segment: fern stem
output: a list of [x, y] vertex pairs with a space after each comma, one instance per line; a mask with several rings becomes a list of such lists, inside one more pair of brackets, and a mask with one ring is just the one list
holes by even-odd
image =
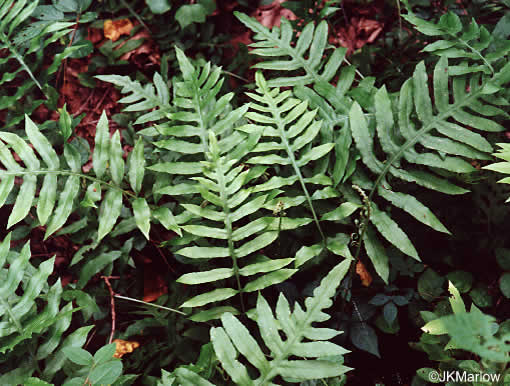
[[263, 89], [265, 95], [267, 99], [273, 115], [275, 119], [279, 133], [287, 154], [290, 160], [296, 175], [299, 180], [306, 198], [308, 204], [312, 213], [313, 218], [319, 232], [321, 236], [322, 241], [326, 246], [326, 239], [325, 235], [322, 230], [317, 216], [312, 203], [311, 197], [307, 189], [305, 184], [304, 179], [298, 166], [291, 147], [287, 139], [284, 125], [282, 124], [282, 120], [280, 114], [279, 109], [273, 98], [267, 89]]
[[4, 44], [5, 44], [6, 48], [10, 51], [18, 62], [28, 74], [31, 79], [33, 80], [36, 85], [41, 91], [46, 96], [41, 85], [35, 77], [35, 76], [30, 69], [26, 64], [23, 59], [21, 55], [18, 52], [10, 43], [7, 37], [6, 38], [4, 34], [3, 33], [1, 39]]
[[114, 294], [114, 297], [117, 298], [139, 303], [149, 306], [169, 311], [180, 314], [185, 316], [187, 315], [183, 312], [176, 310], [175, 309], [144, 301], [133, 298], [128, 297], [117, 294]]
[[10, 175], [16, 176], [29, 175], [39, 175], [54, 174], [66, 176], [74, 176], [86, 179], [93, 182], [108, 186], [110, 188], [121, 191], [124, 194], [133, 198], [138, 197], [133, 193], [123, 189], [118, 186], [100, 179], [80, 173], [73, 172], [69, 171], [51, 170], [39, 170], [19, 171], [11, 172], [2, 170], [0, 172], [0, 176], [3, 175], [9, 176]]
[[245, 308], [241, 283], [240, 278], [239, 267], [237, 263], [237, 257], [235, 253], [234, 243], [232, 235], [232, 222], [230, 216], [230, 208], [227, 201], [228, 201], [226, 189], [226, 185], [224, 175], [224, 166], [221, 159], [219, 159], [219, 154], [213, 154], [213, 159], [217, 167], [216, 172], [220, 196], [225, 217], [224, 223], [226, 228], [228, 244], [229, 254], [232, 260], [232, 263], [234, 274], [239, 292], [242, 312], [245, 312]]

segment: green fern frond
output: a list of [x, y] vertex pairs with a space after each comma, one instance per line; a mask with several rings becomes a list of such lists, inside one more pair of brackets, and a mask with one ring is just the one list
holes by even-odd
[[[449, 76], [448, 58], [442, 56], [434, 68], [433, 90], [434, 102], [430, 98], [427, 72], [424, 64], [420, 63], [416, 68], [413, 77], [404, 83], [397, 101], [393, 102], [384, 87], [377, 91], [375, 98], [375, 120], [367, 120], [359, 104], [355, 102], [350, 111], [350, 128], [363, 162], [377, 178], [373, 184], [366, 176], [358, 182], [363, 188], [371, 190], [370, 201], [378, 195], [411, 215], [417, 220], [438, 231], [449, 233], [431, 211], [412, 196], [392, 191], [393, 178], [411, 182], [447, 194], [461, 194], [467, 191], [440, 176], [446, 173], [469, 173], [475, 171], [469, 159], [488, 159], [492, 147], [486, 139], [475, 131], [496, 132], [504, 130], [503, 126], [493, 118], [498, 115], [504, 118], [506, 114], [488, 101], [487, 97], [499, 89], [491, 86], [504, 82], [509, 73], [506, 67], [491, 77], [474, 74], [470, 76]], [[374, 203], [371, 222], [384, 237], [404, 253], [418, 259], [417, 253], [409, 239], [387, 213], [380, 211]], [[380, 161], [374, 148], [374, 130], [385, 156], [385, 161]], [[435, 171], [444, 170], [440, 175]]]
[[[42, 86], [47, 82], [50, 75], [56, 72], [63, 60], [82, 46], [76, 45], [67, 47], [55, 55], [51, 64], [43, 69], [44, 49], [51, 43], [56, 41], [70, 32], [74, 23], [66, 22], [59, 22], [37, 21], [27, 25], [27, 23], [38, 4], [38, 1], [19, 0], [21, 1], [7, 0], [0, 3], [0, 49], [7, 49], [7, 55], [0, 58], [0, 69], [3, 75], [0, 80], [0, 84], [3, 90], [0, 94], [0, 109], [18, 110], [16, 104], [35, 86], [45, 93], [46, 89]], [[6, 128], [15, 125], [23, 118], [23, 114], [15, 114], [11, 113], [7, 120]], [[34, 101], [25, 113], [29, 114], [43, 101]], [[13, 59], [20, 65], [14, 71], [10, 64]], [[7, 90], [15, 88], [14, 95], [9, 95]], [[28, 79], [22, 79], [22, 74], [28, 74]]]
[[[273, 260], [266, 258], [255, 259], [248, 263], [241, 264], [241, 259], [250, 261], [249, 256], [271, 244], [278, 236], [273, 217], [259, 217], [250, 221], [249, 216], [261, 210], [267, 201], [269, 194], [256, 194], [255, 189], [246, 185], [259, 173], [254, 173], [254, 169], [245, 170], [238, 160], [227, 158], [224, 149], [221, 149], [212, 131], [210, 131], [208, 140], [210, 151], [208, 155], [209, 161], [203, 161], [203, 177], [193, 177], [199, 184], [200, 195], [209, 203], [206, 208], [187, 203], [181, 205], [189, 212], [203, 218], [198, 225], [192, 224], [182, 226], [183, 230], [204, 240], [208, 240], [212, 243], [207, 246], [190, 246], [177, 250], [175, 253], [194, 259], [213, 259], [218, 261], [222, 258], [231, 258], [230, 268], [215, 268], [208, 271], [191, 273], [181, 276], [177, 281], [184, 284], [199, 284], [210, 283], [234, 277], [236, 288], [218, 288], [206, 293], [198, 295], [185, 302], [181, 307], [198, 307], [211, 303], [225, 300], [239, 293], [247, 292], [253, 292], [281, 282], [289, 278], [297, 270], [284, 268], [294, 259], [283, 259]], [[234, 152], [243, 157], [256, 145], [259, 135], [253, 134], [249, 140], [239, 145]], [[206, 315], [208, 318], [225, 309], [221, 308], [206, 311], [194, 318], [199, 319]], [[261, 273], [263, 275], [244, 284], [241, 281]], [[284, 223], [283, 227], [288, 230], [291, 225]]]
[[321, 86], [328, 84], [336, 75], [340, 66], [344, 60], [347, 50], [343, 48], [335, 48], [327, 60], [323, 61], [328, 42], [328, 31], [327, 22], [323, 21], [315, 28], [313, 23], [307, 24], [301, 32], [295, 46], [291, 45], [294, 36], [292, 24], [284, 18], [281, 19], [281, 27], [275, 27], [271, 30], [244, 14], [235, 11], [235, 16], [250, 29], [256, 33], [253, 38], [257, 41], [249, 46], [255, 48], [250, 53], [269, 58], [279, 58], [274, 60], [268, 60], [258, 63], [253, 67], [281, 72], [301, 71], [305, 73], [298, 76], [281, 77], [267, 81], [270, 87], [299, 86], [310, 84]]
[[257, 186], [254, 191], [266, 191], [276, 189], [299, 182], [303, 193], [310, 208], [316, 225], [325, 241], [325, 237], [319, 223], [318, 217], [312, 203], [312, 196], [307, 188], [307, 184], [331, 185], [331, 179], [325, 175], [318, 173], [310, 177], [305, 178], [303, 171], [308, 164], [327, 155], [335, 147], [333, 143], [314, 144], [323, 122], [315, 120], [316, 111], [308, 111], [306, 103], [292, 97], [291, 91], [280, 92], [278, 88], [270, 89], [262, 74], [258, 72], [256, 76], [257, 93], [246, 93], [255, 101], [251, 103], [251, 111], [247, 113], [246, 117], [254, 122], [237, 129], [251, 134], [259, 131], [269, 141], [261, 142], [253, 149], [251, 153], [270, 153], [251, 157], [245, 163], [261, 165], [289, 165], [292, 169], [292, 175], [288, 177], [274, 176], [264, 183]]
[[[36, 269], [28, 262], [31, 256], [28, 242], [17, 255], [10, 252], [10, 234], [0, 243], [0, 270], [3, 283], [0, 290], [0, 353], [5, 353], [26, 340], [31, 339], [34, 335], [47, 333], [46, 338], [41, 341], [37, 351], [32, 351], [33, 359], [44, 359], [54, 351], [58, 345], [63, 332], [69, 327], [71, 320], [72, 306], [71, 302], [61, 308], [62, 285], [58, 280], [51, 288], [47, 283], [48, 276], [53, 272], [54, 258], [45, 261]], [[37, 308], [36, 298], [42, 300], [46, 303], [45, 307]], [[21, 287], [23, 289], [22, 293], [18, 292]]]
[[[296, 303], [292, 312], [286, 298], [280, 294], [276, 308], [276, 317], [266, 300], [260, 294], [257, 302], [256, 315], [259, 332], [270, 353], [266, 354], [244, 325], [236, 317], [229, 313], [222, 315], [222, 327], [211, 328], [211, 339], [216, 354], [223, 367], [237, 385], [268, 385], [275, 376], [281, 376], [287, 382], [295, 383], [308, 380], [340, 376], [351, 369], [343, 365], [343, 356], [349, 351], [329, 341], [341, 332], [328, 328], [314, 327], [314, 323], [323, 322], [331, 318], [322, 310], [330, 307], [337, 288], [349, 269], [350, 261], [345, 260], [330, 271], [314, 291], [313, 296], [305, 299], [306, 310]], [[247, 367], [237, 359], [240, 353], [248, 362], [259, 371], [258, 378], [252, 379]], [[297, 356], [304, 359], [290, 359]]]
[[[209, 62], [201, 69], [195, 67], [180, 49], [176, 47], [176, 53], [183, 80], [175, 82], [174, 87], [175, 96], [173, 102], [177, 111], [168, 116], [169, 122], [156, 126], [164, 139], [153, 143], [159, 148], [179, 155], [177, 162], [163, 162], [150, 166], [150, 170], [178, 175], [189, 176], [200, 174], [201, 168], [200, 161], [208, 160], [209, 145], [208, 144], [209, 130], [213, 131], [216, 136], [222, 137], [226, 134], [231, 134], [232, 127], [242, 118], [249, 106], [243, 106], [235, 110], [231, 109], [230, 102], [233, 97], [233, 92], [217, 98], [222, 86], [221, 68], [213, 68]], [[187, 180], [164, 187], [156, 192], [160, 194], [175, 195], [197, 193], [198, 185], [191, 183]], [[220, 148], [225, 149], [230, 149], [245, 140], [246, 136], [238, 132], [233, 135], [228, 135], [228, 139], [220, 139]]]
[[50, 381], [67, 360], [63, 352], [66, 347], [82, 347], [87, 339], [87, 335], [93, 326], [82, 327], [66, 335], [71, 325], [72, 315], [75, 311], [72, 302], [64, 303], [65, 293], [59, 278], [53, 285], [48, 285], [48, 280], [54, 269], [54, 257], [43, 262], [36, 268], [30, 262], [31, 256], [29, 243], [24, 244], [19, 253], [10, 250], [11, 233], [0, 244], [0, 278], [2, 283], [0, 290], [0, 377], [2, 384], [25, 384], [20, 378], [20, 369], [25, 380], [35, 372], [45, 380]]
[[[340, 67], [344, 61], [347, 50], [342, 47], [327, 47], [328, 29], [326, 21], [322, 21], [316, 28], [311, 22], [302, 29], [295, 45], [290, 44], [295, 38], [292, 26], [286, 19], [282, 19], [281, 28], [275, 27], [270, 31], [255, 20], [241, 13], [236, 13], [237, 17], [249, 28], [256, 33], [253, 38], [256, 42], [251, 45], [254, 49], [249, 52], [265, 59], [253, 66], [265, 70], [265, 75], [269, 72], [281, 73], [286, 72], [292, 76], [269, 79], [267, 84], [271, 87], [292, 86], [295, 96], [308, 103], [311, 108], [318, 109], [318, 113], [323, 122], [320, 134], [322, 143], [335, 143], [335, 158], [323, 157], [317, 164], [316, 169], [324, 173], [329, 167], [335, 186], [348, 177], [353, 170], [355, 158], [349, 154], [350, 136], [348, 129], [349, 110], [354, 99], [358, 99], [362, 106], [366, 105], [356, 92], [352, 92], [351, 88], [354, 84], [356, 70], [354, 66], [346, 65], [339, 71]], [[360, 82], [357, 90], [363, 90], [369, 83], [367, 78], [366, 85]], [[328, 49], [332, 49], [331, 54], [327, 53]], [[343, 128], [339, 132], [336, 128]]]
[[121, 87], [121, 93], [128, 94], [117, 102], [129, 105], [122, 111], [131, 112], [135, 112], [150, 111], [147, 113], [143, 114], [136, 119], [135, 124], [140, 124], [150, 122], [157, 122], [168, 117], [174, 110], [170, 104], [170, 97], [168, 88], [160, 74], [156, 72], [153, 78], [153, 84], [148, 84], [143, 86], [137, 81], [132, 81], [128, 76], [112, 75], [99, 75], [95, 77], [102, 81], [111, 83], [117, 86]]
[[[416, 16], [412, 11], [407, 0], [401, 0], [405, 5], [408, 11], [408, 15], [402, 15], [402, 17], [414, 25], [416, 29], [425, 35], [435, 37], [441, 37], [441, 39], [427, 45], [422, 51], [448, 58], [466, 59], [466, 62], [450, 67], [449, 72], [450, 75], [462, 75], [467, 73], [480, 72], [488, 74], [494, 74], [495, 70], [493, 66], [495, 62], [505, 57], [510, 51], [510, 42], [506, 41], [494, 50], [488, 50], [494, 44], [494, 39], [490, 32], [483, 26], [479, 26], [474, 19], [468, 26], [464, 27], [458, 16], [454, 12], [449, 12], [443, 15], [437, 24], [422, 19]], [[468, 65], [474, 63], [481, 63], [478, 65]]]
[[[14, 205], [8, 220], [8, 228], [23, 220], [29, 213], [32, 207], [36, 206], [37, 219], [41, 225], [46, 225], [45, 239], [64, 225], [75, 208], [74, 204], [82, 190], [82, 180], [89, 183], [81, 206], [96, 207], [96, 202], [101, 201], [98, 216], [98, 226], [97, 241], [105, 237], [114, 227], [120, 214], [124, 196], [130, 198], [137, 226], [147, 238], [150, 226], [150, 210], [145, 198], [135, 196], [140, 190], [144, 174], [143, 142], [138, 140], [128, 162], [128, 178], [129, 184], [134, 193], [124, 188], [125, 164], [118, 131], [110, 138], [107, 115], [103, 112], [96, 129], [95, 145], [92, 161], [95, 177], [81, 171], [81, 160], [77, 149], [70, 142], [64, 145], [64, 157], [67, 167], [63, 167], [61, 159], [35, 124], [27, 116], [25, 126], [28, 142], [14, 133], [0, 132], [0, 162], [5, 170], [0, 170], [0, 206], [4, 206], [11, 191], [15, 194]], [[14, 190], [16, 176], [23, 179], [18, 191]], [[11, 153], [11, 149], [18, 155], [24, 165], [17, 162]], [[57, 187], [63, 183], [63, 187], [57, 199]], [[102, 189], [105, 193], [101, 202]]]

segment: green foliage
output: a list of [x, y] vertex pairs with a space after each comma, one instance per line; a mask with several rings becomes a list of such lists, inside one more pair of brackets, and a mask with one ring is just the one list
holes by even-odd
[[[112, 117], [124, 129], [111, 133], [106, 111], [98, 120], [92, 145], [72, 134], [81, 118], [72, 116], [63, 105], [58, 123], [35, 124], [28, 115], [39, 105], [40, 90], [54, 103], [56, 98], [48, 82], [66, 56], [84, 55], [95, 48], [85, 42], [77, 20], [93, 20], [101, 11], [128, 13], [141, 22], [131, 33], [157, 26], [154, 37], [164, 52], [176, 39], [181, 48], [190, 46], [180, 37], [206, 29], [205, 18], [216, 10], [216, 2], [110, 1], [69, 0], [44, 4], [7, 1], [0, 3], [0, 43], [6, 50], [3, 84], [16, 80], [19, 89], [0, 97], [0, 108], [22, 101], [31, 108], [14, 106], [0, 135], [0, 207], [12, 206], [5, 222], [16, 240], [44, 231], [44, 242], [72, 243], [70, 265], [55, 268], [70, 281], [63, 289], [60, 280], [52, 280], [55, 257], [34, 264], [27, 244], [17, 252], [10, 251], [10, 233], [0, 245], [0, 346], [0, 384], [129, 384], [133, 382], [168, 385], [258, 384], [345, 384], [344, 345], [382, 356], [374, 324], [385, 333], [396, 334], [408, 313], [423, 325], [424, 335], [412, 346], [425, 352], [443, 371], [466, 368], [503, 373], [508, 362], [508, 324], [480, 311], [510, 298], [510, 275], [506, 248], [497, 249], [496, 258], [502, 271], [489, 287], [458, 266], [448, 273], [430, 263], [430, 252], [425, 247], [431, 229], [449, 237], [456, 231], [455, 209], [435, 203], [464, 195], [480, 175], [478, 164], [492, 159], [493, 144], [508, 122], [510, 67], [508, 63], [509, 44], [498, 31], [472, 21], [466, 27], [456, 13], [446, 13], [437, 21], [420, 19], [409, 4], [406, 18], [428, 43], [410, 77], [400, 76], [398, 88], [362, 74], [346, 59], [347, 49], [329, 46], [328, 22], [291, 23], [283, 19], [280, 27], [267, 28], [242, 13], [235, 13], [242, 24], [255, 32], [251, 53], [260, 56], [253, 82], [245, 93], [235, 93], [222, 68], [200, 58], [188, 58], [180, 47], [165, 52], [160, 72], [117, 75], [108, 70], [127, 52], [143, 43], [129, 38], [101, 45], [87, 75], [121, 88], [123, 113]], [[141, 341], [143, 346], [124, 362], [114, 358], [115, 345], [98, 342], [108, 334]], [[333, 0], [309, 13], [310, 1], [288, 2], [297, 12], [304, 3], [306, 21], [339, 16]], [[145, 287], [153, 278], [169, 291], [154, 303], [142, 300], [141, 268]], [[497, 156], [505, 161], [484, 168], [509, 174], [509, 146], [502, 144]], [[416, 277], [414, 288], [399, 288], [401, 276]], [[158, 258], [170, 271], [151, 278]], [[58, 50], [43, 67], [44, 48]], [[18, 125], [25, 111], [25, 132], [8, 130]], [[468, 294], [473, 304], [468, 312], [460, 294]], [[86, 344], [91, 318], [97, 329]], [[465, 351], [475, 354], [480, 360], [464, 361]], [[446, 266], [453, 267], [455, 257], [444, 257]], [[132, 302], [153, 308], [132, 310]], [[422, 379], [434, 369], [419, 369]], [[136, 375], [122, 375], [123, 369], [136, 370]], [[447, 278], [451, 297], [443, 296]], [[277, 299], [275, 312], [268, 304]], [[20, 64], [13, 72], [12, 58]]]
[[[143, 142], [138, 141], [128, 163], [129, 171], [126, 178], [125, 163], [122, 157], [122, 150], [118, 131], [110, 138], [107, 116], [103, 113], [96, 128], [95, 145], [92, 162], [95, 178], [81, 171], [82, 162], [78, 151], [72, 143], [65, 143], [63, 157], [58, 156], [47, 139], [27, 116], [25, 120], [25, 126], [28, 142], [15, 134], [6, 132], [0, 133], [2, 142], [0, 161], [6, 170], [0, 171], [1, 183], [0, 203], [3, 207], [14, 186], [15, 177], [23, 177], [23, 182], [15, 193], [14, 206], [8, 220], [8, 228], [22, 221], [29, 213], [32, 206], [36, 206], [37, 219], [40, 225], [46, 225], [45, 239], [50, 236], [64, 225], [73, 211], [75, 201], [84, 190], [81, 184], [82, 179], [88, 182], [81, 206], [97, 208], [96, 202], [101, 201], [97, 216], [98, 226], [96, 242], [102, 240], [113, 228], [120, 214], [124, 195], [131, 199], [136, 224], [147, 238], [150, 225], [150, 211], [146, 200], [123, 188], [122, 183], [127, 179], [132, 190], [139, 193], [144, 174]], [[12, 156], [10, 148], [16, 152], [26, 166], [22, 168]], [[63, 184], [63, 189], [56, 197], [59, 184]], [[68, 167], [61, 167], [63, 158]], [[103, 188], [105, 192], [104, 198], [100, 197]], [[43, 161], [43, 166], [33, 149]]]
[[[306, 311], [296, 303], [292, 312], [286, 298], [281, 293], [278, 300], [275, 317], [271, 308], [265, 299], [260, 294], [257, 301], [256, 318], [261, 336], [271, 353], [271, 361], [267, 359], [262, 350], [246, 328], [236, 317], [229, 313], [222, 315], [222, 327], [211, 328], [211, 338], [216, 354], [224, 368], [236, 384], [249, 385], [260, 385], [267, 384], [278, 374], [288, 382], [295, 383], [307, 380], [340, 376], [351, 369], [342, 365], [342, 356], [349, 351], [329, 341], [340, 332], [327, 328], [312, 327], [313, 322], [325, 322], [330, 316], [324, 313], [323, 309], [330, 307], [337, 287], [348, 271], [350, 262], [345, 260], [330, 271], [315, 290], [313, 296], [305, 300]], [[240, 353], [259, 371], [259, 378], [252, 380], [245, 366], [236, 359]], [[288, 360], [292, 356], [304, 358], [304, 360]], [[284, 334], [285, 340], [280, 336], [280, 331]]]
[[[0, 83], [2, 90], [0, 97], [0, 109], [10, 108], [13, 110], [6, 122], [6, 127], [12, 126], [20, 122], [23, 117], [23, 113], [31, 113], [44, 101], [31, 99], [28, 105], [21, 103], [21, 108], [16, 106], [31, 90], [35, 86], [47, 96], [54, 97], [55, 91], [47, 84], [49, 76], [55, 73], [63, 60], [82, 47], [77, 45], [67, 47], [61, 52], [55, 54], [52, 62], [45, 70], [41, 69], [45, 49], [52, 43], [58, 40], [70, 32], [73, 23], [60, 20], [56, 22], [42, 18], [35, 22], [29, 23], [30, 17], [38, 7], [38, 1], [29, 1], [25, 0], [19, 1], [10, 0], [1, 2], [0, 9], [0, 48], [7, 50], [8, 54], [1, 57], [0, 64], [3, 73]], [[10, 65], [13, 60], [19, 64], [14, 71]]]

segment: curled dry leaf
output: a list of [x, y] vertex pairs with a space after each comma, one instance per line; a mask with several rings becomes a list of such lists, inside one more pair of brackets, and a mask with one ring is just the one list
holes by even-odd
[[115, 41], [119, 39], [123, 35], [129, 35], [134, 26], [132, 22], [128, 19], [113, 20], [109, 19], [104, 21], [104, 36], [110, 40]]
[[360, 278], [363, 286], [367, 287], [371, 284], [373, 280], [370, 274], [362, 262], [358, 260], [358, 261], [356, 265], [356, 273]]
[[118, 339], [114, 339], [113, 341], [116, 345], [116, 349], [114, 355], [115, 358], [122, 358], [123, 355], [133, 352], [134, 350], [140, 346], [140, 343], [136, 341], [129, 341]]

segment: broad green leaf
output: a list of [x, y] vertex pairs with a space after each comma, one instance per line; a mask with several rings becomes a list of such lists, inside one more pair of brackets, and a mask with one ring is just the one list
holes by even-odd
[[388, 283], [389, 277], [389, 261], [388, 256], [384, 248], [379, 241], [375, 232], [371, 226], [368, 226], [365, 232], [363, 239], [363, 244], [368, 255], [378, 275], [382, 278], [385, 283]]
[[35, 196], [37, 176], [28, 174], [23, 177], [23, 182], [21, 186], [15, 203], [10, 215], [8, 219], [7, 229], [14, 225], [25, 218], [28, 214], [32, 205]]
[[239, 270], [239, 274], [243, 276], [250, 276], [258, 273], [262, 273], [274, 271], [284, 267], [291, 263], [295, 259], [291, 258], [286, 258], [284, 259], [270, 260], [258, 263], [254, 263], [244, 267]]
[[79, 365], [86, 366], [91, 366], [93, 362], [93, 356], [87, 351], [83, 349], [78, 347], [74, 347], [70, 346], [63, 349], [63, 352], [68, 359], [75, 363]]
[[149, 206], [146, 201], [144, 197], [139, 197], [132, 202], [133, 211], [135, 219], [136, 224], [140, 230], [144, 235], [149, 240], [150, 223], [150, 219], [151, 213]]
[[303, 246], [297, 251], [295, 259], [295, 266], [298, 267], [302, 265], [311, 259], [319, 255], [324, 249], [323, 245], [319, 244], [314, 244], [316, 245], [308, 246]]
[[110, 151], [110, 139], [108, 121], [105, 111], [103, 111], [100, 118], [96, 128], [95, 142], [93, 155], [92, 157], [93, 167], [97, 177], [101, 178], [105, 173]]
[[93, 357], [94, 360], [96, 364], [98, 364], [112, 360], [113, 357], [116, 351], [116, 345], [115, 343], [111, 343], [102, 347], [98, 350], [96, 352]]
[[110, 143], [110, 171], [112, 179], [115, 184], [119, 185], [123, 179], [124, 175], [124, 167], [123, 152], [120, 140], [120, 134], [118, 130], [113, 134]]
[[113, 384], [122, 373], [123, 366], [121, 360], [114, 360], [112, 361], [100, 364], [93, 368], [89, 375], [89, 379], [92, 383], [97, 384]]
[[337, 221], [347, 217], [349, 216], [360, 207], [360, 205], [349, 202], [344, 202], [346, 203], [342, 203], [339, 207], [332, 211], [326, 213], [322, 216], [321, 220]]
[[48, 174], [44, 176], [43, 184], [39, 193], [37, 204], [37, 214], [39, 221], [41, 225], [45, 225], [53, 210], [55, 203], [56, 199], [57, 181], [57, 176], [54, 174]]
[[99, 224], [98, 231], [98, 241], [102, 240], [113, 228], [120, 214], [122, 206], [122, 191], [116, 189], [110, 188], [106, 193], [100, 208], [98, 220]]
[[140, 192], [144, 175], [145, 162], [144, 153], [144, 145], [141, 136], [137, 141], [132, 151], [129, 156], [128, 163], [129, 170], [128, 174], [130, 185], [134, 192], [137, 194]]
[[62, 227], [69, 217], [72, 211], [73, 205], [74, 200], [79, 192], [80, 186], [80, 180], [78, 176], [69, 176], [64, 187], [60, 194], [58, 204], [47, 228], [45, 234], [45, 239], [46, 239], [57, 230]]
[[380, 211], [373, 204], [372, 209], [372, 214], [370, 219], [380, 233], [392, 244], [404, 253], [419, 261], [421, 261], [414, 247], [408, 237], [396, 223], [384, 212]]

